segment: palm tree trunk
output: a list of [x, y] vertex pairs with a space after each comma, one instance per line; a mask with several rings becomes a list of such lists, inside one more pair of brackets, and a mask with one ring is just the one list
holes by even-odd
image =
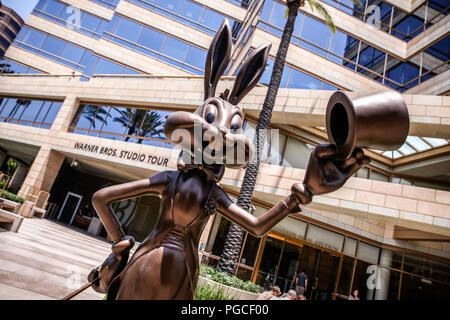
[[[249, 211], [251, 204], [251, 200], [256, 181], [260, 163], [260, 158], [264, 145], [264, 143], [271, 119], [276, 96], [280, 85], [286, 57], [294, 27], [295, 20], [300, 6], [303, 2], [302, 0], [288, 1], [288, 17], [274, 63], [270, 81], [263, 106], [260, 113], [256, 129], [256, 159], [249, 164], [246, 170], [241, 189], [238, 197], [237, 204], [245, 210]], [[218, 269], [230, 276], [234, 274], [235, 269], [241, 248], [244, 231], [233, 222], [230, 226], [225, 242], [224, 249], [219, 262]]]

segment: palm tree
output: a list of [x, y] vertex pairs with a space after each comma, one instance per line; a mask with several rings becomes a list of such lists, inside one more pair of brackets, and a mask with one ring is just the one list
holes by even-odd
[[26, 99], [18, 98], [14, 107], [13, 107], [4, 121], [5, 122], [6, 122], [12, 119], [20, 108], [22, 106], [26, 107], [25, 108], [29, 106], [31, 102], [31, 100]]
[[[154, 111], [149, 111], [151, 112], [148, 112], [145, 118], [140, 130], [137, 136], [144, 137], [162, 138], [162, 130], [163, 121], [161, 121], [161, 117], [158, 113]], [[142, 144], [143, 140], [142, 138], [138, 139], [137, 143]]]
[[[155, 136], [160, 137], [162, 132], [161, 126], [163, 122], [160, 120], [160, 116], [157, 112], [153, 111], [148, 112], [147, 110], [141, 109], [132, 109], [128, 108], [124, 110], [116, 110], [120, 113], [120, 117], [114, 117], [112, 120], [119, 123], [126, 128], [128, 128], [127, 133], [127, 137], [123, 140], [128, 142], [132, 135], [136, 135], [142, 137], [150, 136], [154, 137]], [[144, 139], [139, 139], [137, 143], [142, 143]]]
[[[237, 201], [237, 205], [248, 211], [250, 210], [252, 196], [255, 185], [260, 163], [260, 158], [266, 137], [266, 134], [270, 124], [275, 100], [280, 85], [286, 57], [294, 27], [295, 22], [299, 8], [305, 6], [305, 0], [287, 0], [287, 21], [281, 39], [274, 63], [270, 81], [263, 106], [260, 113], [256, 129], [255, 141], [256, 149], [256, 160], [249, 164], [246, 170], [241, 189]], [[236, 263], [241, 249], [244, 232], [240, 227], [233, 223], [231, 223], [225, 242], [224, 249], [219, 262], [218, 269], [230, 276], [234, 274]], [[314, 0], [306, 0], [313, 11], [316, 10], [323, 18], [333, 33], [335, 32], [336, 28], [330, 15], [322, 5]], [[362, 6], [358, 0], [351, 0], [360, 6]]]
[[72, 126], [76, 126], [79, 120], [80, 116], [82, 116], [90, 122], [88, 123], [92, 123], [92, 128], [96, 129], [95, 128], [95, 123], [97, 119], [100, 123], [102, 123], [107, 120], [107, 118], [111, 116], [108, 114], [107, 107], [92, 105], [81, 105], [78, 109], [73, 119], [71, 127]]

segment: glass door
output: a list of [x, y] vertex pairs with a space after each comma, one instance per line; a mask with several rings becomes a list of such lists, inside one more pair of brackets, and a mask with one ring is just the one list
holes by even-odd
[[284, 245], [284, 241], [274, 237], [268, 236], [265, 243], [264, 249], [259, 268], [257, 275], [256, 283], [263, 287], [267, 290], [274, 285], [275, 281], [275, 276], [278, 269], [279, 262]]
[[321, 251], [319, 257], [320, 257], [315, 278], [315, 283], [314, 290], [311, 298], [315, 300], [330, 300], [334, 299], [334, 294], [337, 287], [338, 274], [340, 262], [340, 255], [330, 253], [326, 251]]
[[305, 296], [311, 300], [329, 300], [334, 299], [334, 294], [337, 288], [337, 283], [339, 274], [339, 270], [341, 255], [304, 245], [303, 247], [299, 270], [303, 270], [308, 277], [307, 286]]
[[80, 203], [82, 199], [82, 196], [71, 192], [68, 192], [65, 199], [58, 216], [57, 219], [63, 222], [68, 224], [72, 224], [73, 221], [76, 213], [77, 213]]
[[299, 265], [302, 248], [300, 245], [294, 243], [286, 242], [285, 243], [281, 257], [281, 260], [277, 271], [275, 284], [280, 287], [281, 291], [285, 293], [292, 289], [296, 288], [294, 283], [298, 268]]

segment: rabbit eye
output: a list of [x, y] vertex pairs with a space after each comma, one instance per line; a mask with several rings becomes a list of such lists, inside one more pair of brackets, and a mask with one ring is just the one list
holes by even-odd
[[241, 127], [242, 122], [242, 118], [240, 114], [235, 114], [232, 119], [230, 123], [230, 129], [236, 131], [240, 129]]
[[204, 119], [210, 124], [211, 124], [216, 120], [217, 114], [218, 111], [216, 106], [212, 104], [208, 104], [205, 109], [204, 115]]
[[215, 115], [211, 112], [209, 113], [208, 113], [206, 117], [206, 121], [211, 124], [212, 123], [213, 123], [215, 119]]

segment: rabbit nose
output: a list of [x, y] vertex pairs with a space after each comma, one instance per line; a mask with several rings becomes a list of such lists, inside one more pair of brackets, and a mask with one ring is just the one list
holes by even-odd
[[224, 127], [220, 127], [219, 130], [222, 134], [223, 135], [227, 134], [228, 130], [228, 128]]

